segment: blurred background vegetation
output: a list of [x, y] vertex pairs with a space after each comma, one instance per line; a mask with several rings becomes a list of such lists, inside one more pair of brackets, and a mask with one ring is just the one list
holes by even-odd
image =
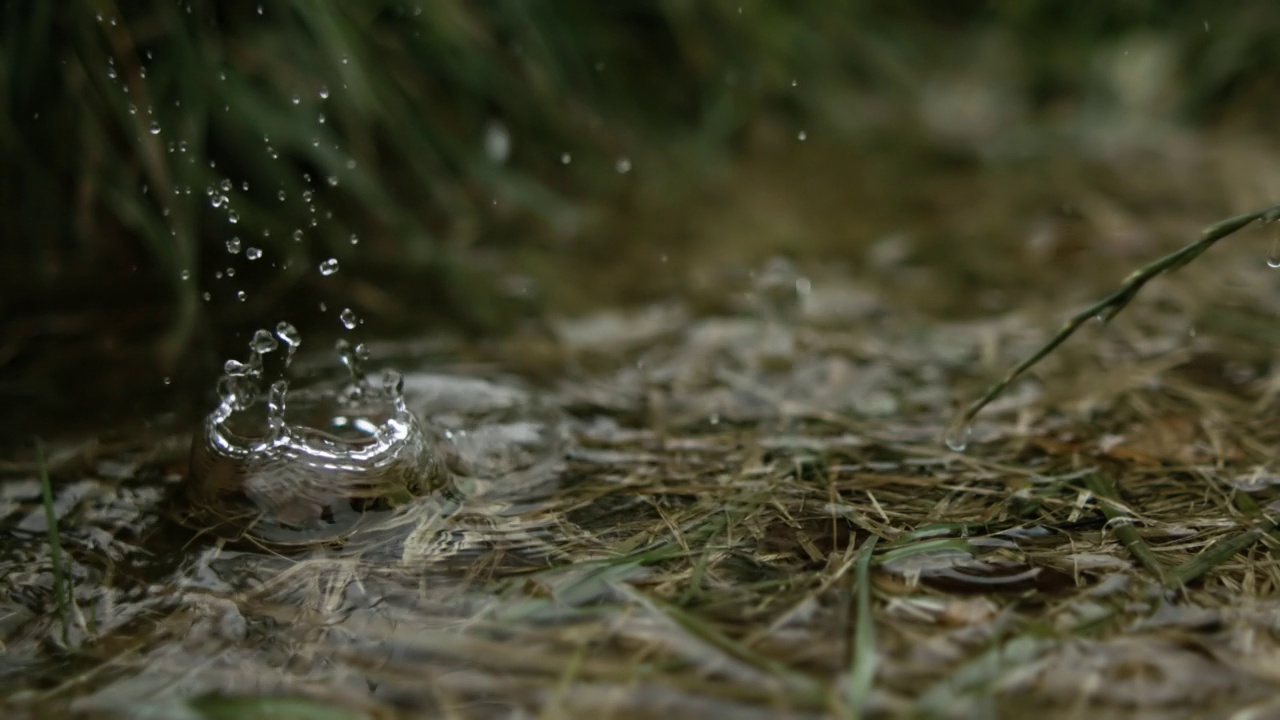
[[[307, 332], [337, 332], [336, 309], [351, 306], [375, 333], [445, 329], [475, 336], [510, 329], [526, 318], [685, 293], [723, 281], [721, 269], [783, 252], [805, 263], [842, 263], [853, 272], [877, 273], [893, 246], [869, 257], [867, 249], [898, 231], [914, 234], [910, 252], [952, 268], [941, 283], [965, 288], [1023, 274], [1024, 258], [1001, 254], [1014, 218], [1023, 244], [1039, 216], [1123, 243], [1135, 235], [1119, 208], [1138, 213], [1193, 195], [1201, 224], [1235, 203], [1266, 202], [1277, 180], [1224, 188], [1187, 141], [1211, 132], [1258, 139], [1245, 156], [1263, 159], [1272, 147], [1280, 7], [1270, 2], [979, 2], [516, 0], [389, 2], [225, 2], [16, 0], [3, 5], [0, 64], [3, 243], [0, 247], [1, 376], [6, 407], [55, 410], [88, 383], [122, 400], [210, 386], [218, 361], [242, 347], [246, 330], [288, 319]], [[317, 270], [330, 257], [341, 267], [331, 276]]]

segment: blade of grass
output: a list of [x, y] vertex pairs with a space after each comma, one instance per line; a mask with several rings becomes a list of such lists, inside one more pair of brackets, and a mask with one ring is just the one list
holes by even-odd
[[51, 484], [42, 442], [37, 438], [35, 442], [41, 489], [46, 522], [46, 529], [50, 548], [54, 585], [55, 599], [61, 623], [61, 634], [64, 645], [69, 641], [69, 599], [70, 588], [64, 576], [59, 534]]
[[1214, 544], [1203, 552], [1170, 572], [1168, 585], [1175, 588], [1189, 584], [1257, 542], [1268, 529], [1252, 528], [1237, 535]]
[[1268, 223], [1280, 218], [1280, 204], [1266, 209], [1237, 216], [1221, 221], [1204, 230], [1200, 239], [1131, 273], [1115, 291], [1070, 317], [1050, 339], [1033, 353], [1010, 370], [1005, 377], [990, 387], [984, 394], [965, 409], [953, 423], [952, 429], [963, 428], [987, 405], [997, 398], [1021, 375], [1039, 362], [1075, 333], [1084, 323], [1096, 317], [1105, 322], [1109, 321], [1125, 308], [1148, 282], [1160, 275], [1186, 265], [1220, 240], [1231, 235], [1256, 221]]
[[1085, 477], [1085, 485], [1094, 496], [1102, 500], [1099, 505], [1108, 522], [1123, 545], [1143, 567], [1153, 574], [1160, 583], [1165, 584], [1166, 580], [1164, 568], [1132, 524], [1133, 518], [1126, 512], [1122, 511], [1116, 486], [1110, 478], [1099, 474], [1093, 474]]
[[920, 717], [955, 717], [965, 706], [966, 696], [990, 696], [990, 691], [1002, 676], [1031, 662], [1050, 648], [1052, 641], [1035, 633], [1026, 633], [1015, 637], [992, 648], [963, 664], [945, 678], [935, 683], [921, 695], [918, 707]]
[[846, 679], [848, 718], [860, 718], [870, 696], [877, 670], [876, 642], [874, 621], [871, 613], [870, 572], [871, 562], [878, 536], [872, 535], [864, 545], [855, 569], [854, 580], [856, 584], [856, 615], [854, 651]]

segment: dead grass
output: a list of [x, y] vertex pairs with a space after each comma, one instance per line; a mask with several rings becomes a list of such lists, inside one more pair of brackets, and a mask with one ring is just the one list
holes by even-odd
[[[36, 464], [19, 457], [3, 466], [0, 635], [7, 716], [183, 716], [386, 717], [992, 717], [1265, 717], [1277, 713], [1280, 655], [1277, 505], [1275, 319], [1280, 312], [1264, 245], [1242, 238], [1240, 251], [1220, 247], [1171, 280], [1155, 281], [1109, 326], [1091, 324], [975, 418], [967, 452], [949, 452], [940, 441], [950, 417], [1008, 367], [1033, 352], [1072, 305], [1042, 298], [978, 320], [944, 321], [903, 308], [880, 283], [839, 272], [817, 273], [799, 307], [770, 309], [760, 296], [710, 312], [675, 307], [565, 321], [553, 333], [439, 353], [469, 359], [459, 375], [493, 375], [493, 356], [522, 371], [524, 358], [555, 380], [541, 392], [570, 436], [552, 496], [522, 495], [519, 488], [471, 488], [456, 507], [429, 497], [403, 511], [394, 529], [339, 550], [284, 555], [226, 547], [177, 529], [166, 520], [166, 496], [186, 475], [182, 433], [52, 449], [46, 465], [58, 492], [52, 503], [78, 619], [62, 639]], [[884, 274], [911, 278], [916, 268], [893, 266]]]

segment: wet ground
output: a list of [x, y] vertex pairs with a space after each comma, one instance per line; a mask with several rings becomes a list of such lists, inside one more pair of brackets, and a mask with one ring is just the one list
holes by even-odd
[[[996, 161], [930, 156], [919, 165], [852, 150], [842, 157], [796, 149], [766, 130], [727, 181], [702, 188], [695, 213], [641, 197], [602, 228], [653, 236], [653, 243], [619, 242], [629, 255], [546, 285], [561, 310], [535, 327], [474, 343], [434, 337], [370, 343], [370, 366], [400, 369], [409, 406], [468, 462], [444, 487], [375, 514], [335, 544], [286, 547], [206, 533], [190, 523], [189, 419], [156, 415], [144, 429], [60, 439], [45, 449], [65, 573], [55, 573], [37, 460], [25, 451], [1, 466], [0, 671], [9, 716], [252, 717], [654, 717], [997, 716], [1033, 707], [1046, 716], [1191, 717], [1275, 714], [1280, 672], [1274, 527], [1277, 274], [1265, 265], [1272, 230], [1248, 230], [1173, 277], [1154, 282], [1113, 324], [1090, 326], [977, 419], [963, 454], [940, 442], [953, 412], [1045, 339], [1063, 318], [1144, 262], [1193, 239], [1203, 225], [1265, 204], [1275, 173], [1250, 172], [1260, 145], [1204, 138], [1194, 151], [1131, 155], [1121, 163], [1047, 157]], [[311, 352], [302, 366], [333, 363], [330, 353]]]

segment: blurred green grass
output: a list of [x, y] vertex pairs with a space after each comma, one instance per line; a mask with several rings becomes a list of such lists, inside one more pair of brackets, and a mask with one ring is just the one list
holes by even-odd
[[[415, 321], [452, 324], [482, 331], [500, 327], [516, 311], [502, 290], [502, 269], [485, 260], [572, 230], [582, 205], [626, 192], [620, 161], [680, 155], [682, 168], [663, 176], [695, 185], [697, 171], [725, 163], [751, 124], [771, 115], [811, 121], [845, 112], [829, 102], [836, 94], [892, 103], [918, 103], [934, 70], [998, 37], [1019, 99], [1041, 108], [1117, 91], [1091, 70], [1100, 49], [1126, 37], [1155, 36], [1171, 51], [1185, 117], [1205, 118], [1243, 87], [1259, 93], [1274, 88], [1276, 5], [1252, 1], [1226, 9], [1206, 1], [1170, 5], [1144, 0], [1089, 7], [1028, 1], [882, 5], [848, 0], [793, 2], [484, 1], [326, 3], [295, 1], [200, 3], [29, 0], [5, 4], [0, 41], [0, 153], [7, 169], [0, 193], [8, 240], [0, 247], [0, 309], [10, 316], [63, 308], [162, 303], [167, 309], [166, 352], [179, 355], [201, 323], [256, 315], [301, 288], [343, 302], [361, 294], [375, 316], [377, 291], [401, 298]], [[231, 237], [264, 251], [261, 262], [228, 257], [224, 246]], [[314, 267], [330, 256], [343, 266], [337, 282], [320, 286]], [[510, 153], [493, 152], [505, 137]]]

